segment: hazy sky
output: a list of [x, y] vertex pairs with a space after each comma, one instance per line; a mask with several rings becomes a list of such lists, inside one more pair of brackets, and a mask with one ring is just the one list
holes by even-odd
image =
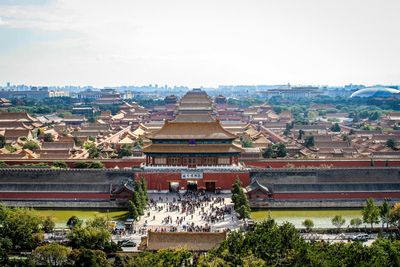
[[379, 84], [400, 84], [400, 0], [196, 0], [107, 0], [0, 0], [0, 83], [48, 85], [85, 85], [104, 86], [136, 84], [145, 84], [203, 86], [215, 86], [221, 84], [276, 84], [280, 83], [340, 85], [350, 83]]

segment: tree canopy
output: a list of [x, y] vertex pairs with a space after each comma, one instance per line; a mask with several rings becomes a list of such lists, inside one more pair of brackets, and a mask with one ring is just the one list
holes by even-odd
[[243, 219], [250, 218], [250, 207], [248, 199], [242, 187], [242, 185], [240, 180], [238, 177], [235, 182], [232, 189], [232, 201], [234, 204], [234, 209], [237, 213], [240, 219]]
[[374, 224], [380, 223], [379, 222], [379, 208], [375, 205], [374, 200], [370, 198], [370, 199], [367, 200], [365, 208], [362, 211], [363, 218], [363, 222], [366, 223], [370, 224], [372, 230]]

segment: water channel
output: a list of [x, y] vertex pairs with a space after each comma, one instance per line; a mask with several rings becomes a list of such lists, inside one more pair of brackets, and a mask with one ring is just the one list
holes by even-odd
[[346, 220], [344, 228], [350, 226], [350, 220], [357, 217], [362, 218], [361, 210], [355, 209], [313, 209], [309, 210], [303, 209], [297, 209], [293, 210], [287, 209], [282, 210], [260, 210], [251, 212], [251, 216], [255, 221], [259, 221], [264, 220], [269, 216], [275, 220], [279, 225], [286, 221], [292, 223], [298, 228], [303, 228], [302, 223], [305, 219], [311, 219], [314, 223], [314, 228], [330, 228], [334, 227], [331, 222], [332, 218], [337, 215], [341, 215]]
[[[264, 220], [270, 216], [279, 224], [281, 224], [286, 221], [293, 223], [297, 228], [302, 228], [302, 222], [306, 219], [312, 219], [316, 228], [329, 228], [333, 227], [331, 220], [336, 215], [340, 215], [344, 217], [346, 221], [345, 225], [342, 227], [346, 227], [350, 224], [350, 220], [355, 217], [362, 218], [361, 210], [355, 209], [313, 209], [309, 210], [303, 209], [299, 209], [293, 210], [286, 209], [282, 210], [259, 210], [251, 212], [251, 217], [256, 221], [260, 221]], [[74, 215], [85, 221], [96, 216], [103, 216], [116, 221], [125, 220], [128, 215], [126, 210], [75, 210], [57, 209], [41, 210], [35, 210], [40, 215], [45, 217], [48, 216], [52, 217], [55, 222], [57, 227], [65, 227], [67, 220]]]

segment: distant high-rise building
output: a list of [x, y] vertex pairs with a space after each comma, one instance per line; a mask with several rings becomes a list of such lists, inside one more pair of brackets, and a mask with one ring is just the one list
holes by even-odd
[[0, 91], [0, 97], [3, 98], [41, 98], [58, 97], [62, 97], [69, 96], [69, 92], [68, 91], [60, 90], [52, 90], [47, 87], [32, 87], [30, 91], [25, 89], [21, 90], [6, 90]]
[[290, 99], [307, 98], [314, 97], [320, 94], [322, 94], [321, 93], [318, 87], [311, 86], [291, 87], [289, 84], [287, 87], [281, 88], [272, 89], [265, 91], [260, 91], [259, 93], [263, 96], [267, 98], [276, 97], [274, 96], [279, 96], [283, 98]]

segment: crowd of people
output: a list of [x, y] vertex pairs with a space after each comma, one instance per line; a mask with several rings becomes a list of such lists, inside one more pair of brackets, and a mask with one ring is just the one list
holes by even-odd
[[[171, 232], [179, 231], [196, 232], [210, 232], [212, 225], [225, 220], [227, 215], [233, 215], [231, 205], [225, 204], [225, 198], [217, 196], [213, 196], [204, 192], [192, 191], [188, 191], [183, 194], [178, 193], [174, 196], [169, 195], [164, 197], [160, 196], [156, 199], [150, 198], [148, 206], [147, 219], [145, 222], [145, 226], [150, 225], [147, 220], [155, 221], [160, 212], [167, 215], [162, 218], [161, 222], [163, 226], [157, 227], [152, 231]], [[175, 216], [177, 212], [180, 216]], [[175, 213], [174, 215], [167, 213]], [[233, 216], [230, 217], [234, 220]]]

